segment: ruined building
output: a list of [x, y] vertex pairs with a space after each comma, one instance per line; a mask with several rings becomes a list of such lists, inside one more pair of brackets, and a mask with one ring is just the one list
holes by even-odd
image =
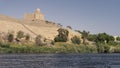
[[25, 14], [24, 17], [25, 20], [40, 20], [44, 21], [44, 19], [45, 21], [44, 16], [41, 12], [39, 8], [37, 8], [35, 12], [31, 14]]

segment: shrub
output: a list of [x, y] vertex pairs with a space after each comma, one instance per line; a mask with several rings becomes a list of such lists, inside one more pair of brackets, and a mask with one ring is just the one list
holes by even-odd
[[41, 38], [42, 38], [41, 35], [38, 35], [35, 39], [35, 41], [36, 45], [40, 46], [43, 45]]
[[55, 42], [66, 42], [67, 40], [67, 38], [66, 37], [62, 37], [56, 36], [54, 39]]
[[28, 33], [25, 37], [25, 40], [29, 41], [30, 39], [30, 35]]
[[22, 31], [18, 31], [17, 34], [17, 38], [21, 39], [22, 38], [24, 37], [24, 32]]
[[109, 53], [110, 51], [110, 46], [105, 44], [98, 43], [97, 46], [98, 53]]
[[6, 43], [0, 42], [0, 47], [7, 48], [11, 47], [9, 46], [11, 45]]
[[115, 47], [113, 52], [116, 53], [120, 53], [120, 45], [119, 45]]
[[110, 51], [110, 46], [108, 45], [104, 45], [104, 53], [109, 53]]
[[113, 45], [114, 46], [119, 45], [119, 43], [114, 41], [111, 41], [107, 44], [109, 45]]
[[14, 35], [10, 33], [9, 35], [8, 33], [8, 37], [6, 38], [8, 38], [8, 42], [12, 42], [14, 39]]
[[79, 37], [75, 36], [71, 38], [72, 43], [76, 44], [80, 44], [81, 42]]
[[53, 23], [47, 20], [45, 22], [48, 24]]
[[95, 34], [89, 34], [87, 38], [87, 40], [94, 42], [95, 42], [95, 41], [97, 37], [97, 35]]
[[68, 30], [61, 28], [59, 30], [58, 28], [58, 33], [59, 33], [54, 39], [55, 42], [66, 42], [68, 39], [68, 34], [69, 34]]
[[96, 44], [98, 53], [103, 53], [104, 51], [104, 49], [102, 45], [97, 43]]
[[115, 39], [118, 41], [120, 41], [120, 37], [119, 36]]

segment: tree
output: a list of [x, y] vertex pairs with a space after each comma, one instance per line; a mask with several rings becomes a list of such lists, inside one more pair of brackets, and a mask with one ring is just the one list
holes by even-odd
[[108, 36], [106, 39], [106, 42], [109, 43], [109, 42], [113, 42], [115, 39], [113, 36], [109, 35]]
[[71, 39], [72, 43], [76, 44], [80, 44], [81, 42], [79, 37], [75, 36], [74, 35]]
[[12, 33], [8, 34], [8, 35], [7, 39], [8, 37], [8, 42], [13, 42], [14, 38], [14, 35]]
[[119, 36], [115, 38], [117, 39], [115, 40], [120, 41], [120, 37]]
[[61, 28], [57, 30], [59, 34], [54, 38], [54, 41], [57, 42], [65, 42], [69, 39], [68, 38], [69, 31], [65, 29]]
[[22, 38], [24, 37], [24, 32], [22, 31], [18, 31], [17, 34], [17, 38], [21, 39]]
[[43, 45], [42, 40], [41, 41], [42, 36], [41, 35], [37, 35], [39, 36], [36, 36], [35, 41], [36, 45], [40, 46]]
[[72, 27], [71, 26], [67, 26], [67, 28], [72, 29]]
[[105, 33], [99, 33], [97, 36], [97, 37], [95, 41], [98, 42], [105, 43], [109, 43], [110, 41], [114, 41], [114, 37]]
[[87, 40], [94, 42], [95, 42], [95, 41], [97, 37], [97, 35], [95, 34], [90, 34], [89, 36], [88, 34]]

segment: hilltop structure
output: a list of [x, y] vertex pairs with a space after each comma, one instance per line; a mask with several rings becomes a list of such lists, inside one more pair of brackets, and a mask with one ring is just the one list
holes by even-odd
[[[5, 39], [4, 34], [6, 37], [7, 33], [12, 33], [16, 36], [18, 31], [23, 31], [25, 35], [26, 34], [29, 34], [31, 38], [32, 41], [34, 41], [34, 39], [35, 39], [37, 35], [41, 35], [44, 39], [45, 38], [46, 41], [50, 40], [54, 40], [54, 38], [58, 35], [58, 31], [56, 31], [60, 28], [62, 28], [62, 27], [55, 23], [45, 20], [44, 16], [40, 11], [40, 9], [36, 9], [36, 11], [30, 14], [25, 14], [24, 19], [26, 20], [21, 20], [7, 16], [3, 15], [0, 15], [0, 38]], [[66, 28], [69, 32], [69, 37], [68, 35], [69, 42], [73, 36], [77, 36], [81, 38], [81, 34], [79, 34], [79, 33], [67, 28]], [[3, 32], [5, 33], [2, 33]]]
[[24, 15], [24, 19], [27, 20], [40, 20], [44, 21], [45, 20], [44, 16], [41, 12], [39, 8], [37, 8], [35, 12], [31, 14], [28, 14], [28, 13]]

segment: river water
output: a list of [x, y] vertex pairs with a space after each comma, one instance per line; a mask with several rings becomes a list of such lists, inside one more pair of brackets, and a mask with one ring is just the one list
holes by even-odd
[[0, 57], [0, 68], [120, 68], [120, 54], [1, 54]]

